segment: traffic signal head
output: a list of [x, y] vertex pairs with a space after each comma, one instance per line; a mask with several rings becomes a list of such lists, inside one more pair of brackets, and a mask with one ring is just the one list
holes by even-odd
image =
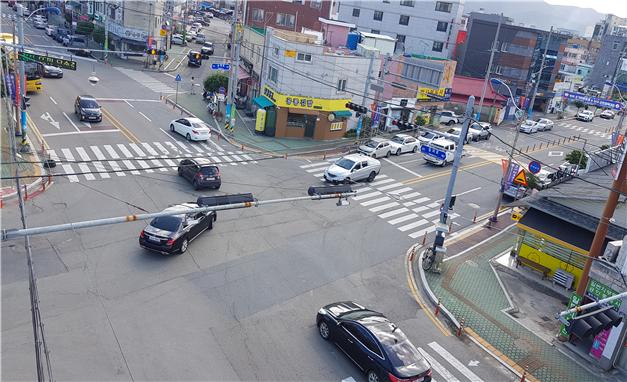
[[357, 104], [352, 102], [348, 102], [345, 106], [349, 109], [355, 111], [356, 113], [365, 114], [368, 112], [368, 108]]
[[581, 339], [584, 339], [588, 337], [594, 337], [602, 331], [618, 326], [622, 320], [622, 316], [612, 308], [607, 309], [590, 315], [586, 315], [593, 312], [595, 308], [591, 311], [581, 313], [582, 318], [575, 318], [568, 327], [569, 332]]

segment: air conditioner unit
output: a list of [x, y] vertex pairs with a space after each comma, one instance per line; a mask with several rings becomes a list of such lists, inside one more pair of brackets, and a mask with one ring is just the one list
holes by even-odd
[[608, 262], [614, 263], [615, 262], [620, 251], [622, 247], [623, 241], [618, 240], [616, 241], [612, 241], [607, 243], [605, 250], [601, 257], [604, 260]]

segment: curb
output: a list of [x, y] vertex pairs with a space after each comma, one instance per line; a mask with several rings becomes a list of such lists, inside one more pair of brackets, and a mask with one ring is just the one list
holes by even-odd
[[[40, 173], [34, 181], [26, 185], [21, 185], [26, 187], [26, 193], [30, 192], [36, 187], [45, 187], [44, 189], [52, 185], [54, 183], [51, 181], [47, 183], [47, 186], [45, 182], [43, 186], [42, 186], [43, 178], [47, 175], [41, 174], [41, 168], [38, 168]], [[1, 195], [0, 199], [3, 205], [5, 201], [11, 200], [17, 197], [17, 190], [10, 193]], [[34, 156], [36, 161], [41, 163], [41, 160], [37, 151], [38, 150], [33, 150], [32, 153]], [[33, 148], [33, 144], [29, 136], [27, 136], [26, 139], [29, 145]], [[1, 209], [4, 206], [0, 206]]]

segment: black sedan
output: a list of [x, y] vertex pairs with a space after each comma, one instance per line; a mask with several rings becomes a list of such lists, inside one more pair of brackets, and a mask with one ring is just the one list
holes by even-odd
[[367, 309], [351, 301], [333, 303], [325, 306], [318, 311], [316, 321], [320, 336], [324, 339], [334, 342], [356, 365], [366, 373], [368, 382], [390, 381], [395, 382], [431, 382], [431, 366], [397, 326], [386, 318], [383, 314]]
[[204, 212], [190, 212], [189, 209], [198, 208], [198, 204], [192, 203], [185, 203], [167, 208], [165, 211], [180, 212], [180, 214], [154, 218], [140, 233], [139, 242], [140, 246], [145, 249], [167, 255], [178, 253], [183, 253], [187, 250], [189, 243], [205, 231], [213, 228], [213, 224], [216, 220], [217, 216], [214, 211]]
[[44, 69], [43, 74], [44, 77], [49, 78], [62, 78], [63, 76], [63, 70], [57, 67], [46, 65], [43, 66]]

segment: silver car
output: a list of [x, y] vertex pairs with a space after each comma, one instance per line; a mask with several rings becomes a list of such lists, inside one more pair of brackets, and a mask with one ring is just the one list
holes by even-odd
[[390, 145], [389, 141], [381, 138], [372, 138], [367, 142], [363, 145], [359, 145], [359, 152], [365, 155], [370, 156], [374, 158], [381, 157], [389, 157], [392, 152], [392, 148]]
[[529, 134], [536, 133], [538, 130], [537, 122], [536, 122], [532, 120], [525, 120], [519, 128], [519, 131], [522, 132]]
[[329, 182], [334, 183], [344, 182], [349, 183], [360, 180], [365, 180], [369, 182], [373, 181], [380, 171], [381, 165], [379, 161], [368, 156], [357, 154], [350, 154], [339, 159], [324, 171], [324, 179]]
[[537, 123], [537, 127], [538, 131], [541, 131], [552, 130], [554, 125], [554, 122], [548, 119], [544, 118], [537, 118], [535, 122]]

